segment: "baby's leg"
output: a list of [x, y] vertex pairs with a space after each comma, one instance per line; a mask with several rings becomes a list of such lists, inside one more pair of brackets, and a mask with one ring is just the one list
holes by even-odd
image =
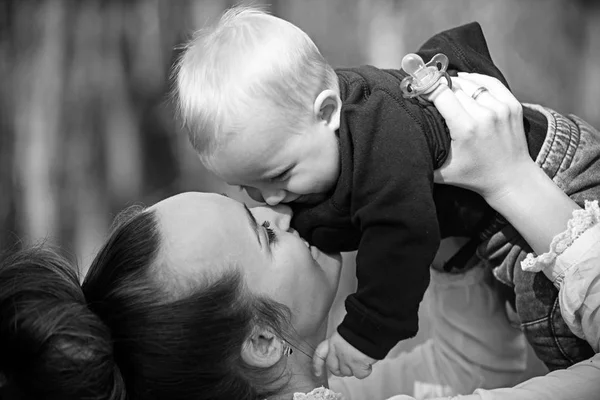
[[487, 225], [495, 214], [494, 210], [487, 204], [483, 198], [474, 192], [462, 188], [439, 184], [434, 185], [433, 197], [436, 207], [437, 218], [440, 228], [441, 238], [454, 237], [477, 237], [483, 227]]

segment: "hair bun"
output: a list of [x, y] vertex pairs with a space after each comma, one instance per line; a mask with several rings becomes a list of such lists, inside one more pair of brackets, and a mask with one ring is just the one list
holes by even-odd
[[6, 390], [17, 393], [27, 399], [63, 400], [88, 398], [114, 400], [125, 399], [125, 391], [120, 372], [114, 361], [111, 337], [108, 327], [87, 306], [74, 267], [54, 250], [40, 246], [19, 251], [0, 262], [0, 371], [6, 378]]

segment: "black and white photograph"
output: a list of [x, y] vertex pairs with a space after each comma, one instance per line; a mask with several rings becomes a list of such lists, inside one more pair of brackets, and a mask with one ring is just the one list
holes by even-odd
[[600, 400], [600, 1], [583, 0], [0, 0], [0, 400]]

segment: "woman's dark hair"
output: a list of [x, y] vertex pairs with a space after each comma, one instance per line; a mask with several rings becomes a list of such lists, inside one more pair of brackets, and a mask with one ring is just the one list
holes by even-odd
[[2, 378], [2, 398], [33, 400], [120, 400], [125, 398], [123, 382], [114, 362], [111, 338], [107, 327], [88, 307], [77, 278], [76, 269], [56, 251], [47, 246], [36, 246], [12, 254], [0, 262], [0, 374]]
[[289, 310], [278, 303], [251, 295], [245, 290], [241, 273], [233, 268], [222, 276], [210, 278], [200, 274], [190, 283], [178, 278], [168, 265], [168, 257], [160, 255], [161, 239], [155, 211], [138, 209], [128, 212], [121, 217], [108, 240], [94, 259], [83, 285], [83, 290], [89, 306], [110, 329], [114, 343], [114, 355], [124, 379], [129, 399], [210, 400], [263, 399], [278, 390], [272, 386], [276, 378], [266, 371], [250, 368], [241, 359], [241, 348], [255, 326], [268, 326], [281, 336], [289, 318]]

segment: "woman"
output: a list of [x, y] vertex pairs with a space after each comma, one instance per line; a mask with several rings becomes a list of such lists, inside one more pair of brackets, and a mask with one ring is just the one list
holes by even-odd
[[[115, 341], [113, 357], [106, 357], [102, 374], [87, 376], [87, 381], [98, 379], [95, 389], [104, 389], [114, 381], [122, 397], [122, 379], [131, 398], [214, 399], [281, 398], [327, 384], [326, 378], [318, 378], [312, 372], [311, 359], [315, 346], [325, 337], [328, 313], [336, 291], [340, 268], [340, 257], [327, 255], [307, 246], [289, 226], [290, 217], [287, 207], [246, 209], [242, 204], [220, 195], [196, 193], [186, 193], [166, 199], [147, 210], [139, 210], [121, 221], [95, 260], [83, 285], [85, 300], [80, 294], [78, 305], [94, 317], [94, 322], [105, 328], [97, 332]], [[463, 330], [476, 330], [482, 319], [488, 318], [487, 333], [508, 344], [498, 348], [477, 346], [495, 365], [483, 365], [472, 341], [462, 346], [451, 343], [441, 348], [455, 354], [472, 351], [477, 368], [465, 367], [468, 372], [481, 371], [475, 380], [457, 383], [448, 378], [452, 391], [473, 389], [493, 377], [497, 384], [514, 382], [520, 372], [525, 342], [520, 334], [508, 325], [502, 308], [490, 288], [482, 284], [487, 278], [479, 268], [454, 281], [434, 272], [436, 308], [439, 318], [464, 319]], [[466, 319], [460, 316], [469, 299], [477, 299]], [[40, 321], [40, 317], [23, 309], [19, 315]], [[78, 283], [72, 278], [67, 288], [75, 292]], [[95, 352], [81, 361], [94, 362]], [[509, 367], [501, 374], [500, 362]], [[38, 262], [42, 264], [44, 254], [38, 254]], [[10, 358], [18, 360], [18, 352]], [[480, 378], [488, 370], [485, 381]], [[458, 358], [449, 356], [449, 363]], [[86, 344], [85, 337], [77, 339]]]
[[[55, 389], [67, 394], [55, 398], [124, 398], [125, 388], [129, 398], [210, 399], [291, 399], [296, 392], [309, 392], [328, 382], [312, 372], [311, 359], [315, 346], [325, 337], [328, 311], [337, 287], [340, 265], [339, 255], [326, 255], [308, 246], [289, 226], [289, 213], [285, 207], [274, 210], [263, 208], [248, 210], [241, 204], [225, 197], [211, 194], [187, 193], [164, 200], [148, 209], [135, 211], [120, 222], [96, 257], [84, 282], [82, 294], [72, 276], [62, 282], [75, 294], [67, 299], [60, 294], [16, 291], [6, 298], [0, 290], [3, 333], [1, 342], [0, 369], [8, 388], [18, 388], [26, 398], [53, 398], [43, 390]], [[53, 295], [64, 310], [67, 303], [91, 321], [68, 336], [59, 321], [49, 314], [25, 314], [21, 311], [34, 309], [28, 299], [45, 297], [51, 310]], [[488, 166], [488, 177], [497, 177], [505, 186], [471, 176], [473, 187], [501, 209], [513, 188], [501, 179], [507, 167], [482, 157], [479, 167]], [[29, 382], [38, 377], [24, 372], [31, 364], [62, 373], [63, 380], [71, 378], [68, 390], [51, 381], [35, 393]], [[19, 370], [20, 352], [11, 352], [24, 336], [23, 331], [41, 332], [45, 336], [35, 337], [20, 348], [40, 344]], [[440, 175], [450, 180], [453, 171], [466, 172], [472, 165], [451, 163]], [[29, 251], [23, 263], [47, 265], [46, 255]], [[518, 139], [518, 135], [502, 133], [497, 136], [482, 135], [489, 142]], [[50, 273], [42, 268], [39, 276], [53, 276], [67, 268], [59, 262]], [[487, 86], [494, 95], [500, 92], [500, 85], [487, 82]], [[18, 276], [11, 281], [1, 279], [12, 287], [24, 277]], [[517, 111], [505, 117], [510, 121], [521, 118]], [[91, 385], [77, 384], [82, 376], [91, 381]], [[482, 147], [478, 140], [457, 141]], [[20, 320], [6, 325], [5, 315]], [[455, 145], [456, 160], [464, 149]], [[441, 92], [436, 102], [439, 107], [445, 95]], [[7, 261], [6, 266], [13, 266], [18, 259]], [[69, 363], [68, 369], [53, 360]], [[467, 185], [467, 180], [452, 183]], [[588, 310], [578, 315], [589, 316]], [[10, 269], [3, 265], [1, 273]]]

